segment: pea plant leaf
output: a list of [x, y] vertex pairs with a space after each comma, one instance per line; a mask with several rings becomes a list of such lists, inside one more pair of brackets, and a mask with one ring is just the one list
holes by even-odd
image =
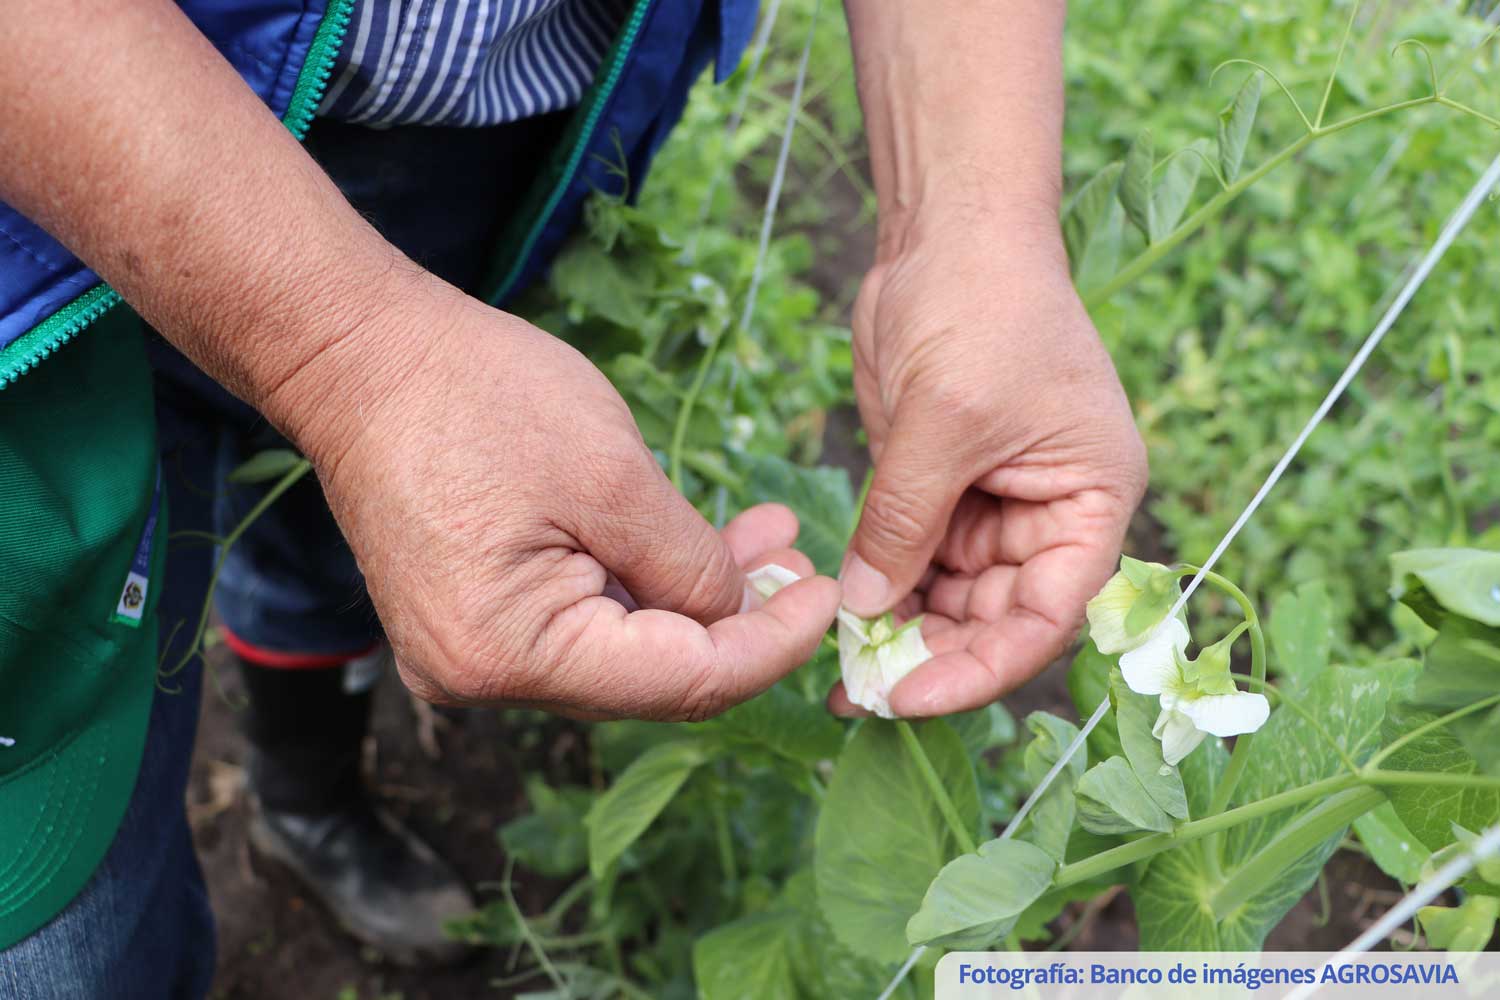
[[1155, 165], [1153, 137], [1149, 129], [1143, 129], [1137, 136], [1127, 153], [1119, 184], [1119, 199], [1128, 218], [1149, 242], [1153, 240], [1156, 227], [1153, 222], [1153, 173]]
[[794, 949], [800, 929], [799, 922], [790, 914], [774, 908], [724, 925], [699, 938], [693, 947], [693, 969], [699, 997], [703, 1000], [758, 1000], [765, 997], [796, 997], [800, 995], [793, 970]]
[[1208, 149], [1208, 140], [1199, 139], [1170, 157], [1161, 168], [1151, 191], [1150, 242], [1158, 242], [1172, 232], [1182, 218], [1196, 188]]
[[1009, 745], [1016, 740], [1016, 721], [1003, 704], [997, 701], [983, 708], [946, 717], [947, 721], [959, 735], [969, 756], [974, 759], [988, 750]]
[[1413, 835], [1397, 814], [1392, 804], [1388, 801], [1353, 822], [1353, 827], [1361, 842], [1382, 871], [1399, 882], [1409, 885], [1417, 883], [1431, 854], [1430, 849]]
[[1436, 603], [1449, 612], [1485, 625], [1500, 627], [1500, 552], [1460, 548], [1431, 548], [1401, 551], [1391, 555], [1392, 597], [1400, 599], [1417, 584], [1426, 589]]
[[1079, 781], [1076, 790], [1078, 820], [1085, 830], [1100, 834], [1125, 833], [1146, 830], [1168, 833], [1174, 826], [1173, 820], [1151, 797], [1125, 758], [1114, 756], [1088, 770]]
[[[1110, 696], [1111, 675], [1119, 656], [1101, 653], [1092, 641], [1085, 641], [1071, 663], [1066, 682], [1071, 699], [1080, 718], [1088, 718], [1101, 702]], [[1112, 707], [1097, 726], [1091, 731], [1087, 739], [1088, 756], [1095, 761], [1124, 754], [1119, 735], [1115, 709]]]
[[[1484, 829], [1500, 820], [1500, 790], [1430, 785], [1392, 787], [1387, 793], [1393, 811], [1413, 836], [1430, 851], [1437, 851], [1455, 842], [1454, 824], [1472, 830]], [[1461, 774], [1475, 774], [1479, 765], [1456, 735], [1442, 726], [1426, 733], [1398, 749], [1382, 762], [1381, 767], [1389, 769]], [[1391, 712], [1385, 727], [1388, 742], [1433, 720], [1436, 716], [1428, 712], [1402, 707]]]
[[651, 747], [624, 770], [609, 789], [595, 801], [584, 821], [588, 831], [588, 848], [590, 869], [595, 878], [601, 878], [611, 866], [650, 825], [668, 804], [696, 768], [708, 759], [708, 752], [698, 742], [675, 741]]
[[848, 477], [842, 470], [826, 467], [812, 468], [801, 466], [774, 455], [748, 454], [742, 456], [746, 486], [743, 506], [772, 501], [784, 504], [798, 515], [800, 526], [797, 547], [811, 559], [820, 574], [837, 575], [853, 527], [854, 501]]
[[921, 907], [907, 923], [907, 941], [913, 945], [941, 945], [948, 948], [983, 950], [1008, 934], [1022, 912], [1049, 888], [1057, 864], [1048, 854], [1030, 843], [1013, 839], [995, 839], [982, 844], [976, 854], [963, 854], [944, 866], [923, 897]]
[[[1260, 950], [1266, 935], [1308, 889], [1342, 837], [1338, 830], [1268, 879], [1263, 888], [1217, 922], [1211, 913], [1215, 893], [1242, 863], [1270, 844], [1299, 811], [1291, 808], [1240, 824], [1220, 838], [1208, 838], [1156, 856], [1132, 894], [1138, 912], [1142, 950]], [[1406, 680], [1399, 669], [1338, 667], [1325, 671], [1300, 694], [1300, 703], [1325, 731], [1321, 732], [1304, 716], [1281, 705], [1255, 738], [1231, 806], [1254, 801], [1337, 774], [1344, 765], [1330, 741], [1357, 762], [1370, 754], [1380, 741], [1381, 725], [1391, 693]]]
[[783, 684], [777, 684], [762, 694], [727, 711], [715, 718], [691, 727], [703, 737], [716, 741], [727, 747], [746, 746], [759, 748], [797, 762], [812, 763], [837, 756], [843, 741], [844, 727], [819, 704], [810, 703]]
[[1484, 950], [1494, 935], [1496, 923], [1500, 916], [1500, 896], [1470, 895], [1459, 907], [1428, 906], [1418, 910], [1418, 918], [1431, 947], [1450, 951], [1475, 952]]
[[1239, 89], [1230, 105], [1220, 112], [1218, 130], [1218, 148], [1220, 171], [1225, 183], [1232, 184], [1238, 178], [1260, 101], [1264, 74], [1258, 71], [1251, 75]]
[[[1081, 752], [1075, 754], [1035, 805], [1015, 834], [1016, 838], [1031, 842], [1060, 863], [1065, 857], [1076, 814], [1075, 789], [1087, 766], [1086, 756]], [[1037, 785], [1078, 733], [1077, 727], [1049, 713], [1035, 712], [1027, 717], [1026, 724], [1033, 735], [1024, 752], [1024, 769], [1031, 789]]]
[[1161, 743], [1151, 734], [1158, 708], [1154, 698], [1131, 691], [1117, 668], [1110, 675], [1110, 688], [1122, 749], [1131, 769], [1147, 796], [1169, 819], [1182, 820], [1188, 818], [1188, 804], [1180, 772], [1165, 764]]
[[[873, 719], [863, 722], [841, 754], [823, 802], [816, 829], [814, 869], [819, 906], [841, 942], [857, 955], [883, 962], [900, 962], [909, 952], [905, 926], [943, 865], [961, 850], [928, 787], [892, 723]], [[958, 734], [942, 720], [930, 720], [915, 728], [922, 746], [967, 828], [978, 828], [979, 800], [975, 775]]]
[[565, 786], [554, 789], [538, 778], [529, 778], [526, 785], [531, 811], [505, 824], [498, 834], [507, 854], [529, 869], [549, 877], [563, 878], [581, 871], [588, 864], [588, 846], [584, 821], [593, 801], [593, 792], [588, 788]]
[[1275, 656], [1274, 665], [1279, 676], [1288, 679], [1294, 687], [1305, 685], [1328, 667], [1332, 643], [1332, 606], [1327, 590], [1321, 582], [1312, 582], [1281, 594], [1273, 604], [1267, 629]]
[[1063, 233], [1076, 285], [1081, 291], [1098, 286], [1112, 278], [1118, 269], [1124, 233], [1124, 211], [1117, 194], [1123, 164], [1116, 162], [1106, 166], [1082, 185], [1065, 208], [1062, 218]]
[[229, 473], [227, 477], [228, 481], [237, 484], [249, 484], [279, 479], [288, 473], [303, 460], [295, 450], [278, 448], [262, 450], [256, 453]]

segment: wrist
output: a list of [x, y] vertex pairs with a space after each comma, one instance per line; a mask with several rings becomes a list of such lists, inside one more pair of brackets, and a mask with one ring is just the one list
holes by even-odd
[[249, 400], [326, 475], [420, 369], [425, 356], [453, 325], [451, 317], [464, 298], [460, 292], [391, 251], [393, 258], [386, 265], [354, 273], [320, 274], [312, 284], [319, 286], [298, 309], [297, 332], [278, 349], [282, 356], [262, 366]]
[[1007, 270], [1026, 271], [1069, 279], [1068, 261], [1059, 218], [1057, 190], [1037, 185], [1024, 188], [1005, 185], [982, 171], [950, 171], [934, 172], [915, 196], [881, 208], [877, 239], [876, 265], [888, 265], [899, 258], [923, 254], [929, 247], [940, 247], [1003, 263]]

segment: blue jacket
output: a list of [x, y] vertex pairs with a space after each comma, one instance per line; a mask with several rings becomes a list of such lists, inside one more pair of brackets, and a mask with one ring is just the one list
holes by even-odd
[[[733, 71], [753, 30], [759, 0], [636, 0], [626, 24], [538, 182], [510, 222], [495, 253], [488, 297], [498, 305], [541, 274], [575, 224], [585, 199], [594, 189], [618, 194], [624, 180], [611, 170], [623, 157], [636, 190], [658, 148], [681, 114], [690, 86], [710, 60], [715, 60], [720, 82]], [[181, 8], [267, 105], [299, 139], [306, 134], [326, 87], [330, 68], [342, 43], [357, 0], [180, 0]], [[0, 389], [10, 383], [119, 302], [118, 294], [42, 229], [0, 201]]]

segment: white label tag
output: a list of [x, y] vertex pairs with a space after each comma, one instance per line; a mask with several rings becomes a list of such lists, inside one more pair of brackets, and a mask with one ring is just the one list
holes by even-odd
[[132, 570], [128, 575], [116, 608], [116, 615], [136, 622], [140, 621], [145, 608], [149, 581], [147, 577]]

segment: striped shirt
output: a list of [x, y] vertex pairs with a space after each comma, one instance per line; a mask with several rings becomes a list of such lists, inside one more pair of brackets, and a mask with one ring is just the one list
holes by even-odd
[[407, 124], [483, 126], [505, 123], [574, 106], [588, 87], [626, 16], [630, 0], [361, 0], [330, 78], [331, 83], [318, 113], [322, 116], [376, 126]]

